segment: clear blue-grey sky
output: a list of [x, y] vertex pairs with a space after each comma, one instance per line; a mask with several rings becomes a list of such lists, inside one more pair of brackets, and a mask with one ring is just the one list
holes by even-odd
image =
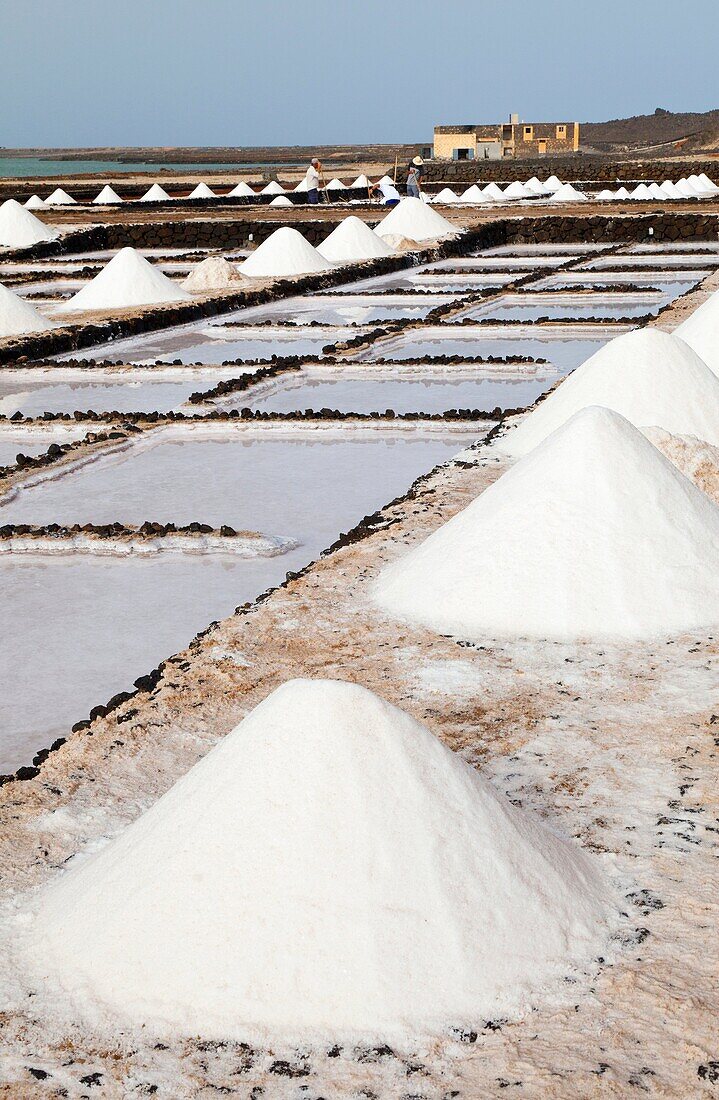
[[372, 142], [429, 141], [434, 123], [499, 121], [514, 109], [525, 119], [603, 120], [656, 109], [703, 110], [719, 107], [719, 0], [288, 0], [0, 0], [0, 72], [3, 82], [0, 146], [344, 144]]

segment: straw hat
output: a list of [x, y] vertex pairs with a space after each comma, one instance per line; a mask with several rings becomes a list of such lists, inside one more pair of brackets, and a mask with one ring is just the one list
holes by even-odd
[[415, 165], [419, 166], [423, 165], [423, 159], [419, 156], [415, 156], [413, 159], [412, 163]]

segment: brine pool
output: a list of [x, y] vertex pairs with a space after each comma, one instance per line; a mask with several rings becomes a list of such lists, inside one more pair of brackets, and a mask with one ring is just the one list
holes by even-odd
[[499, 323], [506, 321], [532, 321], [541, 318], [579, 320], [593, 318], [604, 318], [611, 320], [655, 314], [672, 299], [665, 294], [618, 294], [606, 295], [589, 293], [579, 295], [564, 294], [558, 297], [536, 293], [520, 295], [503, 295], [484, 305], [476, 305], [452, 316], [454, 321], [465, 318], [495, 320]]
[[62, 429], [44, 430], [33, 428], [24, 429], [3, 425], [0, 428], [0, 466], [15, 465], [17, 453], [32, 457], [45, 453], [53, 443], [62, 445], [81, 439], [88, 431], [87, 427]]
[[437, 433], [368, 431], [355, 436], [337, 431], [285, 434], [270, 430], [200, 435], [163, 429], [152, 438], [136, 439], [126, 450], [24, 489], [0, 508], [0, 523], [142, 522], [146, 519], [184, 524], [194, 521], [291, 536], [301, 545], [278, 557], [250, 559], [170, 553], [147, 559], [124, 557], [9, 555], [0, 556], [0, 662], [5, 673], [0, 702], [0, 771], [14, 770], [88, 714], [91, 707], [132, 686], [133, 680], [188, 644], [195, 633], [284, 579], [286, 572], [299, 570], [363, 517], [404, 492], [419, 475], [446, 461], [484, 433], [487, 426], [453, 432], [444, 425]]
[[246, 391], [215, 400], [214, 406], [224, 409], [250, 408], [270, 412], [291, 412], [327, 409], [344, 413], [381, 413], [386, 412], [436, 414], [458, 409], [522, 408], [530, 404], [557, 381], [557, 374], [542, 367], [511, 368], [507, 366], [485, 371], [480, 367], [466, 369], [400, 368], [388, 370], [365, 365], [361, 367], [304, 367], [302, 371], [284, 375]]
[[378, 341], [362, 354], [365, 359], [401, 360], [441, 356], [482, 357], [503, 357], [524, 356], [547, 360], [561, 374], [568, 373], [610, 340], [628, 330], [626, 326], [604, 326], [603, 330], [589, 325], [573, 329], [538, 335], [541, 326], [534, 325], [493, 328], [489, 326], [475, 327], [446, 324], [441, 326], [429, 326], [421, 330], [414, 330], [390, 339]]
[[322, 324], [342, 327], [353, 324], [368, 325], [385, 320], [410, 319], [423, 320], [431, 310], [441, 305], [452, 303], [455, 299], [455, 295], [434, 295], [422, 293], [417, 295], [388, 295], [366, 296], [349, 294], [333, 297], [326, 295], [285, 300], [276, 304], [246, 310], [241, 316], [243, 323], [253, 323], [259, 321], [288, 321], [297, 325]]
[[150, 411], [165, 412], [179, 409], [193, 392], [207, 390], [221, 380], [238, 376], [245, 372], [240, 366], [223, 370], [195, 371], [188, 369], [172, 372], [140, 370], [114, 373], [105, 369], [83, 369], [59, 368], [4, 371], [0, 373], [0, 412], [8, 416], [18, 411], [27, 416], [38, 416], [45, 412], [73, 413], [90, 411], [99, 412], [141, 412]]

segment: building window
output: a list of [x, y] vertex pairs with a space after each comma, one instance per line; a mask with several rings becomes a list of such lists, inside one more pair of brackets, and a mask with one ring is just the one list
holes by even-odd
[[556, 140], [561, 141], [566, 141], [566, 124], [556, 125]]
[[524, 125], [523, 128], [523, 140], [526, 142], [533, 140], [533, 127]]
[[546, 154], [547, 144], [546, 140], [540, 139], [538, 142], [538, 154], [542, 155]]

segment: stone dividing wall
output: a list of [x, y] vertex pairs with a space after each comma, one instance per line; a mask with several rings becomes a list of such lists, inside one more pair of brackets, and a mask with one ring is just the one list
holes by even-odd
[[519, 178], [523, 180], [535, 175], [543, 179], [554, 173], [560, 178], [582, 183], [596, 183], [600, 188], [608, 184], [650, 182], [654, 180], [660, 183], [667, 178], [675, 179], [704, 172], [712, 179], [719, 180], [719, 164], [718, 160], [690, 161], [681, 160], [633, 161], [609, 160], [577, 154], [569, 157], [552, 157], [491, 160], [457, 161], [428, 161], [425, 165], [425, 180], [431, 184], [473, 183], [480, 179], [485, 182], [495, 181], [508, 183]]

